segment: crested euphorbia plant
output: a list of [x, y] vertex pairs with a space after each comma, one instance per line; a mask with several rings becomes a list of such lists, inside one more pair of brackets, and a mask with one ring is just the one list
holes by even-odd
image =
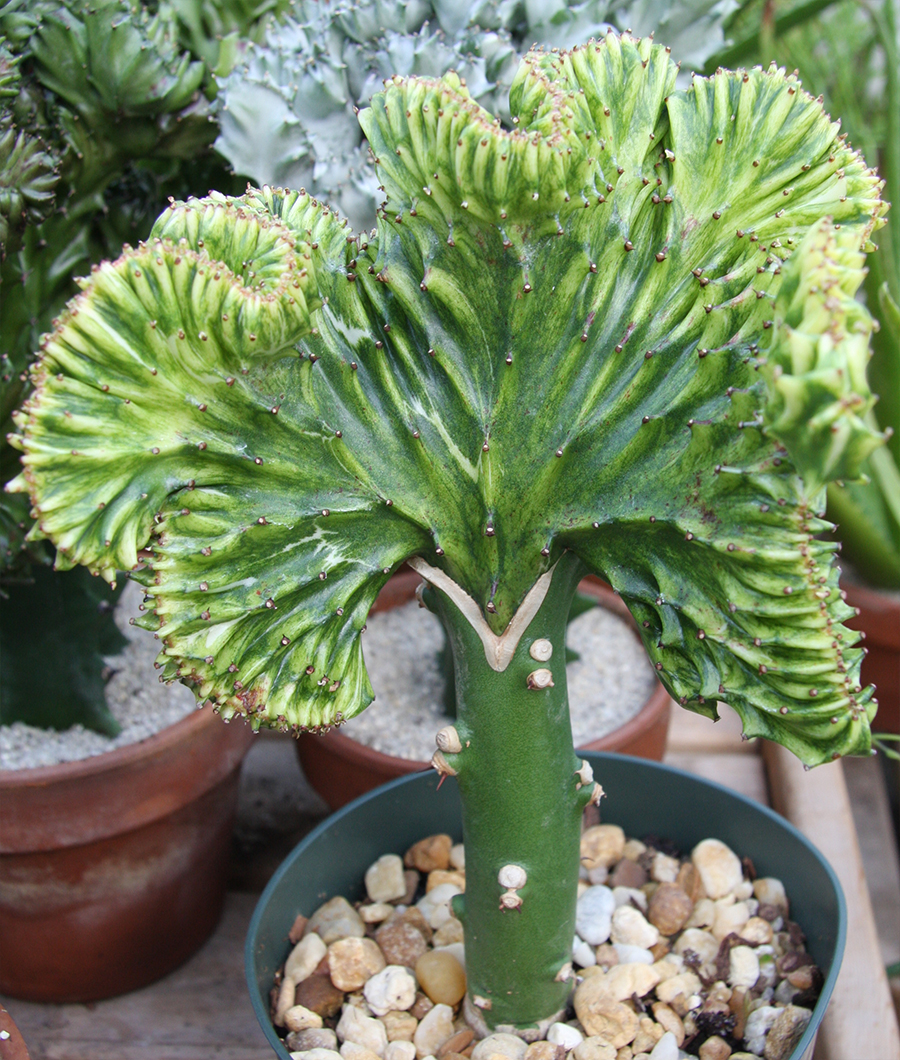
[[822, 108], [780, 69], [722, 72], [676, 91], [676, 67], [662, 46], [616, 34], [567, 53], [529, 54], [511, 91], [512, 132], [471, 101], [458, 78], [393, 80], [361, 116], [387, 198], [374, 235], [356, 237], [330, 208], [301, 192], [266, 188], [170, 205], [147, 242], [95, 270], [42, 345], [33, 396], [17, 417], [24, 469], [15, 486], [31, 493], [40, 532], [55, 541], [60, 565], [83, 563], [109, 580], [125, 569], [147, 587], [145, 625], [158, 632], [163, 677], [185, 681], [224, 715], [294, 731], [324, 729], [358, 713], [372, 700], [361, 640], [370, 606], [392, 572], [408, 561], [428, 584], [423, 600], [443, 618], [456, 661], [457, 719], [439, 735], [436, 767], [457, 777], [463, 801], [468, 883], [463, 906], [469, 998], [489, 1025], [530, 1026], [558, 1012], [569, 989], [581, 811], [600, 792], [573, 750], [567, 711], [564, 628], [577, 581], [590, 570], [609, 580], [631, 609], [660, 678], [681, 705], [715, 718], [717, 700], [735, 707], [748, 735], [777, 739], [810, 764], [869, 750], [872, 694], [858, 685], [859, 660], [821, 515], [826, 481], [850, 475], [879, 439], [866, 428], [869, 315], [853, 298], [883, 210], [877, 177], [843, 141]]

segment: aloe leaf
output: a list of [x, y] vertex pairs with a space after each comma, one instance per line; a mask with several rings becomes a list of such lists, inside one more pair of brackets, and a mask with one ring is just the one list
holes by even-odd
[[[288, 726], [319, 727], [357, 712], [370, 697], [359, 644], [366, 611], [392, 568], [415, 554], [440, 569], [472, 598], [495, 634], [503, 631], [536, 581], [568, 550], [613, 584], [630, 608], [661, 679], [684, 706], [714, 716], [717, 699], [740, 711], [748, 734], [777, 738], [809, 763], [868, 749], [871, 692], [857, 683], [861, 653], [844, 626], [832, 545], [821, 540], [823, 491], [802, 481], [813, 443], [798, 424], [785, 450], [763, 373], [781, 358], [791, 328], [824, 335], [844, 326], [849, 311], [843, 298], [795, 318], [794, 304], [808, 304], [815, 239], [854, 239], [853, 254], [882, 222], [877, 178], [844, 143], [821, 107], [781, 70], [724, 73], [676, 91], [674, 62], [652, 41], [613, 36], [560, 55], [533, 53], [523, 61], [510, 98], [518, 128], [509, 134], [470, 98], [458, 78], [393, 80], [361, 117], [387, 197], [374, 242], [353, 238], [334, 215], [304, 195], [270, 190], [176, 205], [159, 221], [152, 240], [95, 273], [44, 345], [33, 398], [18, 417], [24, 470], [14, 488], [30, 488], [43, 532], [58, 544], [63, 564], [83, 562], [112, 578], [150, 541], [154, 558], [143, 576], [169, 677], [180, 676], [225, 710]], [[814, 475], [851, 466], [859, 454], [858, 436], [850, 431]], [[832, 268], [848, 298], [860, 279], [856, 262], [837, 255]]]

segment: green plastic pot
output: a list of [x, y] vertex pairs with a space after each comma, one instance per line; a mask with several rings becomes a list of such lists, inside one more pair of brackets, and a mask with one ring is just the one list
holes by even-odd
[[[719, 838], [753, 863], [759, 875], [776, 876], [784, 882], [791, 904], [791, 914], [807, 935], [807, 948], [826, 978], [809, 1026], [788, 1060], [808, 1060], [840, 967], [846, 932], [846, 909], [840, 885], [828, 862], [796, 828], [771, 810], [724, 787], [658, 763], [615, 754], [588, 752], [585, 756], [607, 794], [601, 805], [603, 822], [619, 824], [630, 837], [657, 835], [672, 840], [685, 852], [705, 837]], [[298, 914], [310, 915], [320, 904], [339, 894], [352, 901], [363, 897], [363, 875], [370, 864], [384, 853], [402, 853], [414, 842], [432, 833], [447, 832], [458, 842], [462, 835], [459, 791], [451, 778], [438, 789], [438, 776], [430, 772], [401, 777], [362, 796], [324, 821], [296, 847], [275, 873], [261, 897], [251, 920], [245, 951], [245, 968], [254, 1012], [277, 1057], [289, 1060], [289, 1054], [269, 1019], [269, 994], [275, 972], [289, 953], [288, 932]]]

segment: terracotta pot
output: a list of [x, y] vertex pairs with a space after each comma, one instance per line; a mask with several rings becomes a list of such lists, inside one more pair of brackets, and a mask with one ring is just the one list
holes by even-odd
[[241, 763], [253, 734], [243, 722], [227, 725], [207, 708], [139, 743], [84, 760], [56, 766], [0, 772], [0, 993], [35, 1001], [73, 1002], [95, 1000], [141, 988], [183, 963], [205, 941], [217, 923], [224, 898]]
[[[322, 734], [303, 734], [296, 741], [297, 752], [305, 777], [332, 809], [336, 809], [378, 786], [400, 776], [429, 769], [429, 763], [394, 757], [375, 750], [334, 729]], [[603, 737], [585, 744], [582, 750], [609, 751], [660, 761], [665, 753], [671, 706], [670, 697], [657, 680], [653, 691], [641, 710], [624, 725]], [[387, 610], [410, 601], [421, 578], [414, 571], [402, 571], [389, 581], [377, 598], [372, 613]], [[579, 586], [580, 591], [595, 597], [602, 606], [625, 620], [634, 628], [634, 622], [624, 603], [609, 586], [594, 577], [588, 577]]]
[[847, 626], [865, 633], [865, 647], [868, 653], [862, 664], [862, 681], [864, 685], [875, 684], [879, 707], [873, 726], [875, 731], [900, 733], [900, 600], [896, 593], [891, 594], [853, 584], [841, 584], [846, 593], [848, 604], [859, 609], [859, 615], [846, 621]]
[[21, 1034], [8, 1011], [0, 1003], [0, 1060], [29, 1060], [29, 1055], [27, 1047]]

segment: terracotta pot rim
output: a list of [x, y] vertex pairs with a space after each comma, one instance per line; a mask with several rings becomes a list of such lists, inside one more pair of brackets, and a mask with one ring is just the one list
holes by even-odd
[[253, 734], [249, 726], [225, 725], [211, 710], [191, 715], [139, 743], [72, 763], [0, 773], [0, 855], [14, 855], [79, 846], [137, 829], [166, 817], [203, 794], [240, 765], [251, 744]]
[[109, 772], [133, 765], [143, 759], [166, 750], [172, 745], [189, 738], [197, 730], [204, 728], [215, 713], [210, 707], [197, 708], [189, 714], [159, 731], [139, 741], [85, 758], [53, 765], [10, 770], [0, 768], [0, 789], [49, 785], [64, 780], [73, 780], [83, 776]]

